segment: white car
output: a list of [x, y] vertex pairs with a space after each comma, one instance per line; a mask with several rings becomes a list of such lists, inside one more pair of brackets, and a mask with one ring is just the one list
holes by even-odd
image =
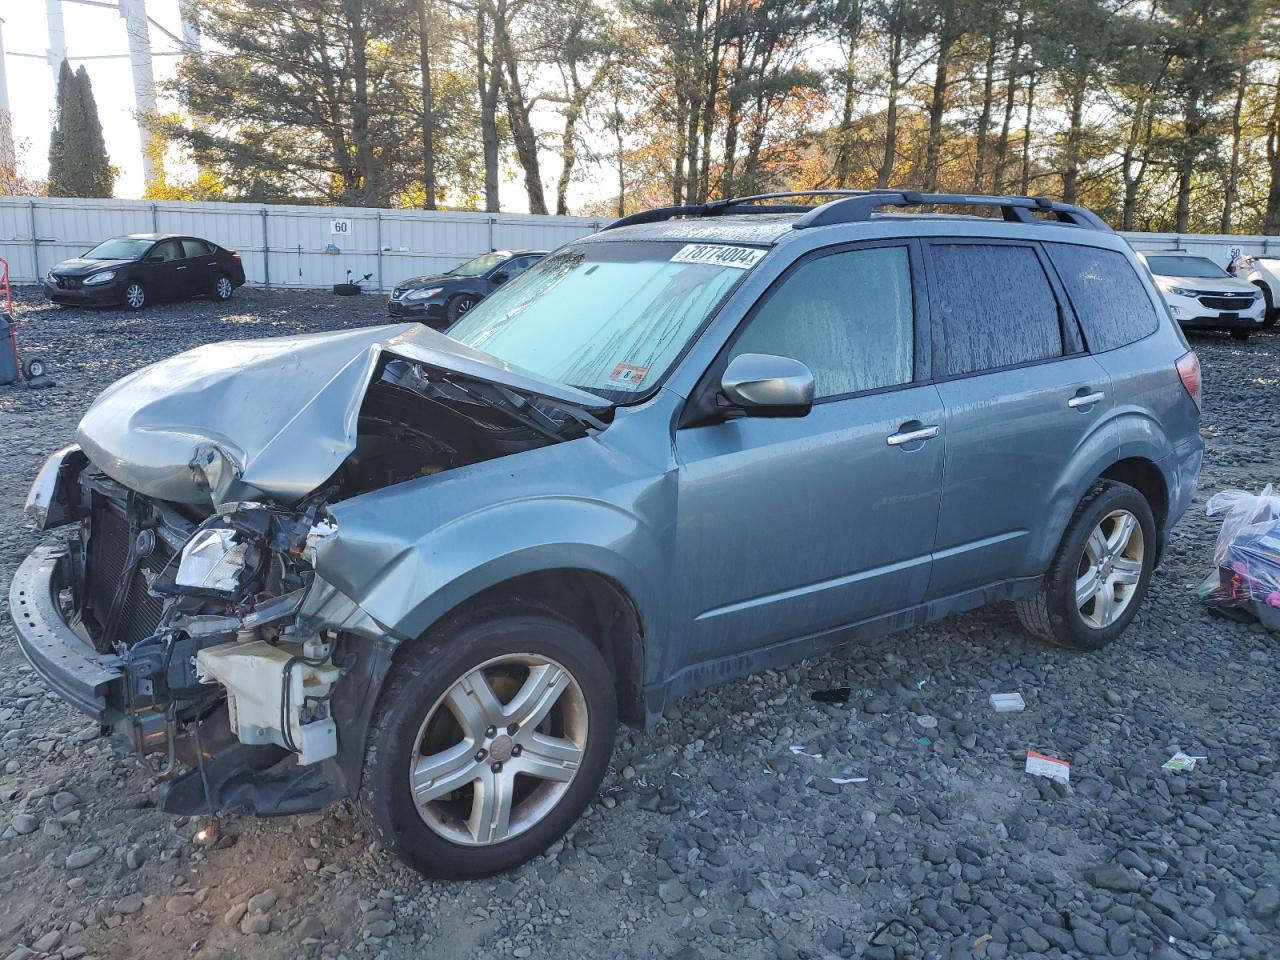
[[1228, 331], [1237, 339], [1246, 340], [1252, 332], [1264, 326], [1266, 311], [1263, 295], [1252, 283], [1234, 277], [1207, 257], [1177, 253], [1140, 253], [1139, 257], [1146, 263], [1174, 318], [1182, 327]]
[[1266, 326], [1274, 326], [1280, 313], [1280, 257], [1257, 257], [1245, 255], [1238, 257], [1233, 263], [1234, 269], [1228, 268], [1237, 278], [1246, 281], [1262, 291], [1265, 302], [1266, 318]]

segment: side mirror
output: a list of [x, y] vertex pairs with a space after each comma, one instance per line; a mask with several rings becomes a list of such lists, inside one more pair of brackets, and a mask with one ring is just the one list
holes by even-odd
[[494, 284], [501, 284], [506, 282], [509, 278], [508, 272], [500, 271], [493, 274], [490, 279]]
[[730, 361], [721, 378], [721, 391], [731, 406], [738, 408], [747, 416], [805, 416], [813, 404], [815, 386], [814, 377], [808, 366], [797, 360], [779, 356], [759, 354], [741, 354]]
[[150, 263], [160, 263], [164, 262], [164, 258], [158, 254], [152, 254], [147, 257], [145, 262]]

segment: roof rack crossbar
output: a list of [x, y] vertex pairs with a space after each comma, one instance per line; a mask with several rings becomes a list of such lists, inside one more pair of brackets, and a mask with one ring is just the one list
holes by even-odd
[[[693, 205], [680, 205], [652, 209], [620, 218], [602, 228], [606, 230], [624, 226], [661, 222], [679, 217], [694, 218], [718, 216], [728, 213], [803, 213], [792, 225], [796, 229], [866, 221], [880, 208], [917, 206], [996, 207], [1006, 222], [1035, 223], [1044, 222], [1034, 214], [1048, 214], [1057, 222], [1110, 233], [1112, 229], [1094, 213], [1084, 208], [1054, 201], [1047, 197], [926, 194], [912, 190], [888, 189], [853, 190], [847, 189], [793, 191], [751, 195]], [[759, 201], [823, 196], [836, 198], [816, 207], [778, 204], [764, 204]]]

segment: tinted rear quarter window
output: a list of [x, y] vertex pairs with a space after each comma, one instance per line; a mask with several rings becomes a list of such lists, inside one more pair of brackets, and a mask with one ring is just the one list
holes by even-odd
[[938, 299], [938, 312], [944, 324], [946, 371], [950, 376], [1047, 359], [1063, 354], [1058, 307], [1054, 293], [1035, 250], [1029, 246], [970, 243], [959, 244], [937, 243], [930, 245], [931, 271]]
[[1158, 329], [1159, 316], [1129, 259], [1120, 252], [1072, 244], [1050, 243], [1045, 246], [1066, 290], [1091, 352], [1097, 353], [1111, 350], [1143, 338]]

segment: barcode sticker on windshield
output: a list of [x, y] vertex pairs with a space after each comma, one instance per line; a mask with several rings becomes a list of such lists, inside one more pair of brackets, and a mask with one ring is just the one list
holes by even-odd
[[671, 257], [671, 262], [702, 263], [748, 270], [766, 255], [767, 251], [755, 248], [713, 244], [687, 244]]

